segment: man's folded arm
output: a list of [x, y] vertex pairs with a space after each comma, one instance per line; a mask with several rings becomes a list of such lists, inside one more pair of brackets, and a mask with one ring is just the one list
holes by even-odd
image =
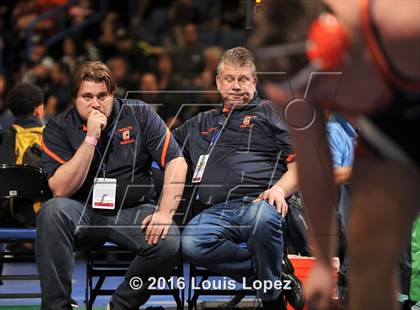
[[81, 144], [79, 148], [74, 154], [67, 144], [67, 140], [64, 135], [61, 128], [57, 125], [55, 121], [50, 120], [44, 130], [42, 141], [42, 157], [44, 170], [49, 177], [49, 186], [55, 197], [71, 197], [81, 187], [85, 180], [91, 164], [96, 147], [85, 142]]
[[87, 176], [93, 157], [95, 150], [95, 146], [94, 146], [85, 142], [83, 142], [72, 158], [68, 161], [61, 165], [49, 179], [48, 183], [51, 190], [55, 197], [71, 197], [83, 184]]

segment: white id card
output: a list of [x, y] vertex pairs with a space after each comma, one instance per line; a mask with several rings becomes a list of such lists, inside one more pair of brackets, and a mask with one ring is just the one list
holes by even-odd
[[205, 154], [200, 156], [195, 170], [193, 175], [192, 182], [193, 183], [200, 183], [202, 179], [205, 169], [209, 156], [209, 154]]
[[92, 208], [96, 209], [100, 209], [115, 210], [116, 185], [116, 179], [106, 178], [94, 178], [94, 186], [92, 200]]

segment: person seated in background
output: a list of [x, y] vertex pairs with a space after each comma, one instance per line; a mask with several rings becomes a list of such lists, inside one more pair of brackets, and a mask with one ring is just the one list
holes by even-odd
[[348, 267], [347, 246], [347, 225], [350, 206], [349, 192], [353, 161], [357, 138], [357, 134], [351, 123], [342, 117], [339, 113], [327, 111], [326, 116], [327, 121], [326, 126], [326, 130], [328, 142], [332, 158], [332, 162], [334, 169], [334, 178], [338, 188], [338, 206], [337, 210], [340, 235], [338, 247], [338, 254], [340, 261], [338, 284], [338, 294], [340, 299], [345, 303], [347, 296], [347, 283], [346, 276]]
[[[27, 83], [21, 83], [13, 87], [9, 92], [6, 103], [15, 117], [15, 120], [11, 127], [3, 133], [2, 141], [0, 143], [0, 164], [28, 164], [39, 168], [42, 166], [41, 155], [41, 144], [43, 127], [44, 107], [44, 93], [38, 86]], [[35, 226], [35, 212], [38, 212], [41, 204], [32, 200], [19, 199], [13, 203], [13, 212], [10, 212], [9, 208], [1, 208], [1, 217], [0, 221], [2, 225], [14, 225]], [[2, 202], [8, 204], [9, 200]]]
[[13, 114], [7, 106], [6, 102], [7, 100], [8, 85], [6, 76], [4, 73], [0, 72], [0, 127], [2, 128], [3, 132], [8, 129], [10, 128], [14, 121], [14, 118]]
[[44, 108], [44, 93], [38, 86], [27, 83], [21, 83], [12, 88], [7, 97], [7, 105], [15, 117], [15, 120], [10, 129], [3, 134], [3, 141], [0, 153], [0, 163], [14, 163], [21, 164], [26, 163], [37, 167], [41, 167], [41, 142], [43, 126]]
[[[54, 197], [43, 204], [37, 219], [37, 233], [35, 245], [36, 258], [41, 282], [41, 309], [70, 309], [70, 300], [74, 247], [81, 246], [89, 248], [101, 245], [106, 241], [111, 241], [123, 248], [136, 253], [122, 282], [112, 296], [107, 309], [136, 309], [147, 301], [150, 295], [147, 289], [150, 277], [167, 277], [178, 263], [180, 243], [179, 232], [172, 219], [183, 191], [187, 165], [177, 144], [165, 124], [148, 105], [137, 100], [119, 99], [113, 97], [117, 86], [108, 68], [100, 61], [88, 61], [78, 65], [73, 72], [71, 88], [74, 105], [70, 110], [49, 120], [43, 134], [43, 166], [48, 178], [48, 182]], [[165, 173], [162, 195], [157, 206], [150, 168], [153, 159]], [[145, 283], [138, 290], [130, 285], [132, 277], [139, 277]]]
[[[238, 47], [225, 51], [218, 64], [216, 83], [222, 98], [222, 104], [216, 109], [200, 113], [174, 130], [173, 134], [183, 149], [184, 155], [194, 171], [192, 184], [197, 186], [197, 199], [208, 207], [189, 221], [182, 234], [182, 253], [187, 260], [197, 265], [230, 277], [242, 283], [247, 282], [251, 287], [255, 280], [266, 281], [273, 284], [282, 280], [282, 263], [284, 251], [284, 231], [285, 217], [288, 211], [287, 198], [297, 191], [297, 174], [292, 145], [285, 125], [271, 106], [271, 102], [262, 102], [256, 93], [257, 78], [253, 55], [246, 48]], [[284, 296], [280, 288], [257, 289], [257, 296], [262, 299], [264, 307], [268, 309], [284, 309]], [[301, 307], [302, 295], [288, 299], [297, 309]], [[240, 243], [246, 243], [247, 247], [241, 247]]]
[[354, 158], [354, 153], [356, 145], [357, 135], [356, 131], [350, 122], [345, 119], [337, 112], [327, 112], [327, 117], [326, 130], [330, 152], [331, 150], [332, 161], [334, 168], [334, 176], [336, 184], [344, 184], [349, 183], [352, 172], [352, 166]]

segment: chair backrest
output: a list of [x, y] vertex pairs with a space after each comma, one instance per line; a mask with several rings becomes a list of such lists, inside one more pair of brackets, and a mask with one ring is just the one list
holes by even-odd
[[9, 164], [0, 164], [0, 198], [13, 198], [36, 199], [45, 199], [52, 196], [48, 184], [46, 177], [43, 172], [42, 169], [24, 164], [25, 165]]

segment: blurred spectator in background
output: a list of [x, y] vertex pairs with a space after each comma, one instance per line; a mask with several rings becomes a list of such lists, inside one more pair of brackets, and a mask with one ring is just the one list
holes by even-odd
[[157, 63], [156, 74], [158, 81], [158, 86], [161, 91], [169, 91], [171, 92], [163, 92], [160, 96], [162, 100], [163, 106], [160, 107], [159, 112], [160, 116], [164, 119], [168, 127], [174, 128], [174, 126], [178, 126], [180, 124], [180, 120], [177, 114], [180, 108], [181, 104], [186, 102], [181, 99], [179, 92], [177, 96], [171, 95], [172, 91], [177, 91], [181, 90], [181, 86], [179, 80], [179, 74], [175, 74], [173, 69], [174, 67], [173, 61], [171, 57], [168, 53], [164, 53], [159, 56]]
[[68, 37], [63, 40], [61, 62], [67, 65], [71, 72], [71, 70], [73, 70], [77, 63], [86, 60], [86, 56], [84, 54], [83, 46], [72, 37]]
[[[96, 14], [101, 14], [102, 1], [78, 0], [75, 6], [71, 7], [70, 12], [69, 10], [70, 16], [69, 26], [74, 27], [81, 29], [71, 35], [82, 45], [85, 50], [86, 54], [86, 59], [93, 60], [100, 59], [98, 48], [96, 47], [98, 38], [101, 34], [99, 23], [104, 17]], [[98, 18], [98, 22], [96, 23], [91, 22], [96, 18]]]
[[[184, 91], [185, 93], [160, 94], [158, 100], [165, 105], [158, 111], [164, 119], [172, 119], [182, 107], [180, 115], [181, 121], [191, 117], [199, 111], [208, 109], [212, 106], [201, 106], [197, 109], [181, 105], [185, 103], [208, 102], [218, 100], [217, 94], [212, 94], [215, 66], [222, 50], [217, 46], [206, 49], [206, 44], [215, 44], [217, 37], [214, 33], [214, 26], [218, 26], [223, 19], [223, 29], [235, 29], [241, 23], [233, 21], [243, 13], [243, 0], [213, 1], [176, 0], [144, 1], [137, 3], [134, 11], [125, 3], [112, 2], [98, 21], [84, 27], [50, 46], [44, 44], [58, 31], [81, 25], [91, 17], [102, 12], [100, 1], [78, 0], [70, 9], [35, 23], [31, 40], [32, 45], [30, 57], [27, 56], [27, 27], [32, 20], [48, 10], [68, 2], [64, 0], [4, 0], [0, 5], [0, 39], [4, 40], [3, 59], [5, 78], [10, 86], [22, 81], [34, 83], [42, 88], [46, 94], [46, 118], [64, 110], [69, 102], [65, 89], [69, 78], [68, 71], [73, 69], [77, 63], [87, 60], [100, 60], [109, 64], [118, 80], [119, 94], [123, 96], [127, 90], [156, 89], [163, 91], [169, 90]], [[4, 113], [5, 106], [1, 103], [7, 95], [0, 76], [0, 123], [4, 128], [11, 125], [4, 124], [4, 118], [13, 120], [11, 113]], [[222, 7], [226, 16], [216, 21]], [[200, 38], [200, 31], [204, 38], [204, 42]], [[205, 90], [203, 94], [198, 94], [199, 90]], [[139, 88], [141, 84], [148, 85]]]
[[188, 115], [185, 117], [189, 118], [200, 112], [202, 112], [213, 108], [213, 105], [219, 102], [220, 98], [219, 93], [214, 83], [216, 77], [217, 69], [218, 62], [223, 52], [222, 48], [215, 46], [211, 46], [204, 49], [203, 54], [203, 68], [201, 72], [196, 76], [194, 80], [194, 84], [198, 89], [202, 91], [196, 99], [198, 104], [189, 108]]
[[234, 29], [243, 28], [245, 24], [245, 0], [231, 0], [229, 1], [221, 1], [220, 16], [216, 17], [218, 28], [223, 31], [228, 31]]
[[1, 125], [3, 131], [7, 130], [12, 124], [13, 123], [15, 118], [14, 117], [11, 111], [7, 106], [6, 101], [6, 95], [7, 83], [6, 78], [4, 74], [0, 74], [0, 127]]
[[[13, 15], [16, 25], [16, 30], [19, 32], [25, 31], [29, 25], [31, 21], [57, 4], [52, 1], [47, 1], [30, 0], [26, 1], [17, 1], [15, 7], [13, 11]], [[56, 21], [54, 17], [50, 17], [42, 20], [35, 24], [34, 28], [35, 32], [46, 35], [52, 35], [56, 30]]]
[[27, 70], [24, 74], [22, 78], [22, 82], [32, 83], [44, 88], [46, 86], [50, 79], [50, 73], [53, 66], [54, 62], [51, 57], [47, 57], [43, 59], [43, 60], [36, 63]]
[[326, 117], [327, 121], [326, 126], [326, 131], [334, 169], [334, 175], [335, 181], [338, 185], [338, 196], [339, 198], [338, 209], [339, 237], [338, 252], [340, 263], [338, 278], [338, 297], [346, 304], [347, 292], [347, 272], [348, 268], [347, 245], [347, 239], [348, 233], [347, 228], [348, 216], [350, 209], [350, 199], [349, 195], [353, 161], [357, 138], [357, 134], [352, 125], [337, 112], [326, 111]]
[[108, 66], [111, 72], [111, 73], [115, 80], [117, 85], [116, 96], [123, 98], [126, 96], [127, 91], [131, 91], [136, 90], [136, 86], [131, 77], [125, 58], [118, 56], [111, 58], [108, 62]]
[[[11, 17], [9, 24], [12, 34], [10, 47], [13, 53], [20, 51], [22, 59], [29, 57], [30, 65], [40, 61], [45, 54], [47, 49], [44, 39], [53, 35], [56, 34], [59, 28], [58, 23], [59, 19], [64, 19], [63, 14], [57, 14], [49, 16], [46, 18], [39, 19], [36, 23], [32, 24], [33, 21], [41, 15], [57, 6], [62, 4], [62, 1], [48, 1], [31, 0], [27, 1], [16, 1], [12, 10]], [[27, 57], [27, 32], [30, 27], [32, 27], [32, 45], [31, 54]]]
[[201, 72], [196, 77], [195, 84], [200, 87], [204, 90], [209, 89], [215, 89], [214, 82], [216, 75], [218, 61], [222, 55], [223, 51], [220, 47], [207, 47], [209, 48], [204, 49], [203, 54], [203, 68]]
[[209, 71], [215, 73], [216, 73], [217, 69], [218, 62], [223, 52], [223, 49], [217, 46], [210, 46], [212, 47], [208, 47], [203, 51], [204, 61], [204, 67], [203, 71]]
[[327, 112], [327, 118], [326, 129], [328, 137], [328, 140], [333, 162], [335, 179], [337, 184], [341, 184], [348, 183], [351, 177], [352, 167], [357, 136], [356, 132], [352, 125], [337, 112]]
[[130, 64], [131, 70], [135, 73], [150, 71], [151, 69], [152, 56], [144, 51], [140, 46], [136, 40], [132, 37], [126, 28], [121, 27], [116, 30], [116, 43], [117, 51], [118, 55], [125, 58], [126, 62]]
[[97, 45], [101, 53], [102, 59], [107, 59], [115, 55], [117, 51], [117, 48], [115, 44], [116, 39], [115, 34], [116, 29], [115, 28], [115, 24], [118, 17], [114, 12], [109, 12], [111, 13], [107, 13], [104, 19], [101, 24], [101, 34], [97, 42]]
[[159, 88], [163, 90], [174, 90], [178, 88], [179, 86], [177, 83], [176, 78], [174, 75], [174, 66], [173, 61], [171, 57], [168, 53], [164, 53], [159, 56], [157, 63], [156, 69], [159, 82]]
[[[3, 65], [4, 59], [3, 61], [4, 55], [3, 56], [4, 45], [4, 40], [3, 35], [4, 31], [3, 30], [4, 25], [1, 21], [0, 23], [0, 73], [3, 73], [4, 70]], [[0, 19], [2, 19], [4, 14], [4, 7], [0, 7]]]
[[167, 11], [168, 9], [175, 2], [172, 0], [164, 0], [154, 1], [148, 0], [144, 0], [139, 3], [138, 2], [137, 11], [137, 16], [142, 19], [148, 21], [146, 20], [150, 20], [152, 14], [157, 11], [163, 10]]
[[89, 0], [79, 0], [77, 4], [72, 7], [69, 12], [72, 19], [72, 24], [76, 26], [81, 24], [90, 16], [95, 13], [95, 8], [93, 7], [93, 3]]
[[[139, 87], [141, 95], [141, 100], [142, 100], [149, 103], [150, 104], [162, 104], [163, 102], [160, 95], [159, 91], [160, 91], [157, 78], [155, 74], [151, 72], [150, 72], [142, 74], [140, 81], [139, 86]], [[160, 110], [159, 106], [154, 106], [155, 111], [156, 110]]]
[[176, 0], [172, 6], [169, 10], [169, 20], [173, 26], [184, 26], [189, 23], [193, 23], [196, 24], [200, 22], [200, 14], [195, 2], [192, 0]]
[[29, 60], [30, 64], [36, 64], [40, 62], [45, 59], [51, 59], [51, 57], [47, 55], [48, 48], [46, 44], [45, 43], [45, 37], [39, 34], [36, 34], [32, 36], [32, 45], [30, 58]]
[[173, 5], [169, 9], [167, 19], [170, 26], [170, 31], [169, 35], [174, 41], [175, 46], [179, 47], [183, 46], [184, 32], [184, 27], [188, 24], [198, 24], [200, 19], [198, 9], [195, 4], [192, 0], [177, 0], [173, 2]]
[[180, 42], [181, 47], [176, 48], [173, 53], [172, 57], [176, 60], [175, 67], [176, 65], [176, 72], [180, 72], [184, 77], [187, 81], [187, 83], [191, 83], [192, 79], [195, 75], [199, 74], [202, 68], [203, 64], [203, 51], [205, 46], [200, 42], [198, 32], [197, 25], [193, 23], [188, 23], [183, 27], [182, 42]]
[[41, 87], [45, 86], [49, 80], [49, 75], [54, 63], [53, 59], [47, 54], [48, 48], [44, 42], [44, 38], [39, 35], [34, 35], [32, 39], [32, 43], [31, 56], [27, 64], [27, 66], [22, 73], [22, 80], [25, 82], [35, 84]]
[[57, 62], [53, 64], [50, 74], [51, 81], [46, 87], [46, 91], [48, 98], [46, 102], [46, 116], [49, 118], [68, 109], [71, 104], [70, 83], [70, 71], [69, 67], [65, 64], [61, 62]]

